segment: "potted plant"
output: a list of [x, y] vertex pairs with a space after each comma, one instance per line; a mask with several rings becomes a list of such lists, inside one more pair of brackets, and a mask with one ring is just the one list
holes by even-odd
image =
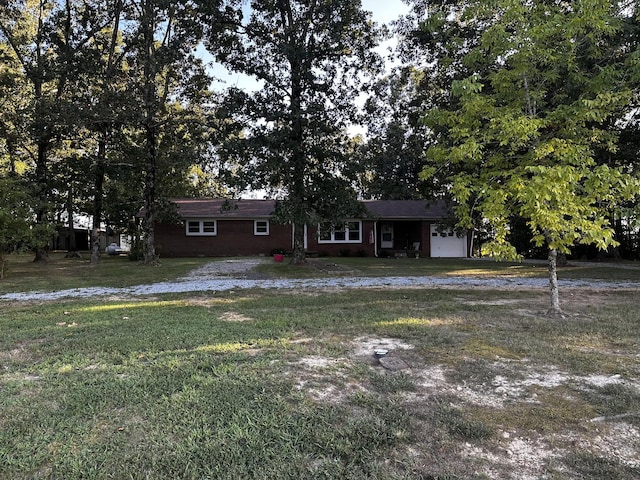
[[285, 253], [284, 249], [278, 248], [271, 250], [271, 253], [273, 257], [275, 262], [279, 262], [280, 263], [284, 261], [284, 257]]

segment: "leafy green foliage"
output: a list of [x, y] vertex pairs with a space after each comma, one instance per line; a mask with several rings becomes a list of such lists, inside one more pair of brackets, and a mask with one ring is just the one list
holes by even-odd
[[18, 178], [0, 176], [0, 189], [3, 195], [3, 201], [0, 207], [0, 280], [4, 278], [5, 255], [18, 249], [29, 240], [32, 233], [28, 219], [31, 213], [29, 206], [29, 195], [23, 182]]
[[[4, 110], [0, 125], [0, 136], [13, 162], [21, 162], [30, 181], [33, 213], [39, 230], [50, 232], [63, 211], [68, 218], [80, 212], [93, 216], [95, 229], [103, 228], [105, 219], [109, 226], [120, 231], [132, 228], [131, 219], [146, 202], [146, 211], [151, 212], [168, 196], [183, 196], [224, 191], [212, 179], [203, 179], [216, 127], [208, 121], [212, 107], [208, 78], [203, 61], [194, 54], [202, 31], [200, 5], [196, 2], [167, 2], [159, 0], [116, 1], [98, 0], [91, 2], [76, 0], [52, 1], [11, 0], [0, 5], [0, 100]], [[45, 257], [50, 235], [41, 235], [35, 245], [37, 256]], [[93, 243], [92, 260], [98, 259], [98, 239]], [[215, 2], [206, 2], [211, 12], [221, 6]]]
[[[318, 219], [343, 220], [345, 211], [357, 204], [349, 180], [344, 178], [345, 166], [349, 158], [349, 145], [346, 129], [356, 112], [354, 100], [361, 88], [364, 76], [376, 71], [380, 61], [371, 49], [377, 42], [376, 29], [358, 2], [285, 0], [276, 2], [252, 1], [249, 19], [230, 13], [227, 20], [232, 27], [227, 36], [220, 37], [216, 31], [208, 34], [209, 49], [229, 70], [250, 75], [260, 82], [260, 89], [250, 94], [233, 89], [229, 89], [229, 114], [244, 128], [243, 135], [230, 138], [221, 150], [222, 168], [238, 188], [263, 189], [283, 199], [280, 211], [282, 220], [295, 224], [294, 243], [294, 262], [304, 262], [303, 225], [316, 223]], [[225, 48], [231, 39], [234, 48]]]
[[429, 82], [423, 72], [412, 67], [407, 67], [395, 71], [379, 81], [373, 86], [372, 93], [365, 104], [361, 122], [367, 127], [367, 140], [355, 146], [355, 164], [351, 168], [359, 172], [359, 187], [364, 198], [398, 199], [419, 199], [428, 195], [424, 183], [419, 179], [429, 139], [428, 129], [420, 122], [429, 94], [422, 84]]
[[[438, 144], [428, 150], [428, 163], [423, 172], [424, 177], [435, 176], [446, 164], [447, 184], [458, 205], [456, 212], [462, 225], [469, 227], [482, 218], [493, 228], [493, 239], [486, 247], [488, 253], [498, 257], [514, 258], [518, 255], [508, 241], [510, 217], [518, 216], [526, 219], [533, 244], [566, 254], [575, 244], [592, 244], [601, 249], [616, 245], [613, 228], [610, 222], [611, 213], [622, 201], [634, 199], [640, 184], [615, 158], [618, 152], [618, 133], [614, 125], [632, 109], [632, 86], [625, 81], [624, 50], [617, 42], [624, 12], [618, 12], [614, 4], [585, 0], [571, 5], [540, 2], [525, 4], [497, 0], [490, 2], [470, 2], [463, 7], [460, 17], [450, 18], [437, 27], [456, 31], [458, 20], [479, 28], [472, 48], [461, 51], [459, 60], [466, 70], [466, 76], [453, 80], [449, 90], [451, 102], [429, 112], [424, 120], [437, 134]], [[434, 25], [425, 24], [427, 31]]]

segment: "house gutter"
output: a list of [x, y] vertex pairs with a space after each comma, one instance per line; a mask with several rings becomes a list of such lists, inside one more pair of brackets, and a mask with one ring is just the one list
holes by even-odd
[[378, 222], [377, 221], [373, 223], [374, 231], [374, 254], [376, 258], [380, 255], [378, 255], [377, 238], [377, 226]]
[[475, 236], [475, 229], [471, 229], [470, 236], [471, 236], [470, 243], [467, 247], [467, 258], [469, 258], [473, 257], [473, 252]]

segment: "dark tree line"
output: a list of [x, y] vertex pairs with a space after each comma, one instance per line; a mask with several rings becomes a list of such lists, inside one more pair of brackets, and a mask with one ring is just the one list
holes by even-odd
[[[631, 257], [639, 255], [636, 205], [638, 141], [638, 3], [548, 0], [517, 5], [504, 1], [412, 0], [410, 13], [385, 29], [375, 24], [359, 3], [330, 0], [207, 1], [131, 0], [11, 0], [0, 5], [0, 183], [5, 200], [0, 218], [12, 218], [0, 225], [0, 246], [5, 253], [18, 244], [31, 246], [38, 260], [46, 260], [48, 241], [60, 218], [82, 213], [93, 217], [95, 233], [103, 223], [133, 230], [133, 217], [141, 208], [144, 213], [141, 255], [145, 263], [156, 262], [153, 225], [163, 215], [170, 215], [166, 200], [173, 196], [222, 196], [258, 188], [279, 199], [278, 218], [295, 225], [294, 261], [304, 262], [303, 225], [316, 222], [332, 226], [357, 213], [357, 198], [436, 199], [454, 202], [459, 226], [487, 234], [489, 253], [507, 257], [542, 248], [556, 254], [588, 252], [589, 246]], [[233, 88], [214, 92], [202, 52], [233, 71], [253, 77], [260, 85], [254, 92]], [[397, 39], [394, 70], [386, 71], [374, 47], [389, 34]], [[99, 260], [98, 237], [92, 236], [92, 263]], [[352, 124], [366, 127], [362, 138], [349, 133]], [[524, 238], [514, 250], [514, 238]]]
[[34, 249], [37, 261], [47, 261], [47, 247], [61, 210], [66, 210], [70, 229], [74, 212], [93, 216], [92, 261], [99, 261], [97, 230], [104, 221], [115, 227], [130, 227], [135, 213], [143, 206], [145, 211], [144, 260], [148, 263], [155, 261], [152, 225], [163, 197], [174, 192], [200, 194], [184, 173], [190, 165], [199, 163], [207, 152], [199, 145], [206, 137], [209, 80], [202, 61], [195, 56], [195, 49], [202, 36], [202, 26], [197, 20], [198, 3], [192, 2], [166, 2], [154, 0], [107, 0], [95, 2], [39, 0], [4, 2], [0, 9], [0, 40], [2, 100], [6, 112], [1, 119], [2, 177], [21, 179], [29, 196], [29, 214], [16, 232], [14, 243], [23, 240]]
[[[266, 189], [281, 198], [280, 218], [296, 223], [296, 259], [303, 262], [302, 233], [303, 224], [350, 211], [356, 195], [350, 181], [341, 173], [349, 159], [347, 126], [355, 117], [354, 101], [367, 78], [376, 75], [381, 61], [372, 51], [379, 33], [358, 2], [316, 1], [254, 2], [247, 11], [239, 1], [104, 0], [99, 2], [41, 0], [15, 0], [0, 6], [0, 50], [4, 65], [0, 82], [7, 113], [2, 119], [2, 177], [20, 176], [29, 190], [31, 215], [26, 215], [23, 231], [39, 262], [47, 260], [47, 244], [63, 209], [71, 225], [74, 211], [93, 216], [92, 261], [99, 261], [97, 229], [104, 223], [121, 227], [128, 225], [141, 206], [144, 212], [142, 253], [145, 264], [156, 261], [153, 225], [166, 210], [164, 201], [171, 196], [227, 194], [248, 187]], [[257, 77], [264, 87], [252, 94], [235, 90], [214, 94], [201, 54], [203, 44], [214, 58], [234, 71]]]

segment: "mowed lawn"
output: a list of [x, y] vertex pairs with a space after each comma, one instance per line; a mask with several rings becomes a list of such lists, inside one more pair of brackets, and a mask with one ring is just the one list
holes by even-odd
[[[640, 479], [640, 302], [638, 290], [568, 290], [560, 292], [566, 318], [547, 318], [547, 290], [416, 288], [411, 289], [329, 289], [300, 291], [246, 290], [128, 298], [101, 298], [55, 302], [0, 303], [0, 479], [117, 479], [525, 479]], [[160, 267], [142, 267], [120, 258], [106, 258], [98, 267], [58, 257], [42, 269], [21, 257], [12, 259], [0, 292], [97, 285], [120, 286], [178, 278], [208, 259], [165, 260]], [[545, 276], [544, 266], [444, 260], [321, 259], [309, 267], [267, 264], [258, 272], [263, 276], [390, 275], [478, 275]], [[575, 264], [560, 271], [560, 277], [638, 280], [635, 264], [613, 267]], [[381, 364], [372, 353], [381, 347], [390, 351]]]

